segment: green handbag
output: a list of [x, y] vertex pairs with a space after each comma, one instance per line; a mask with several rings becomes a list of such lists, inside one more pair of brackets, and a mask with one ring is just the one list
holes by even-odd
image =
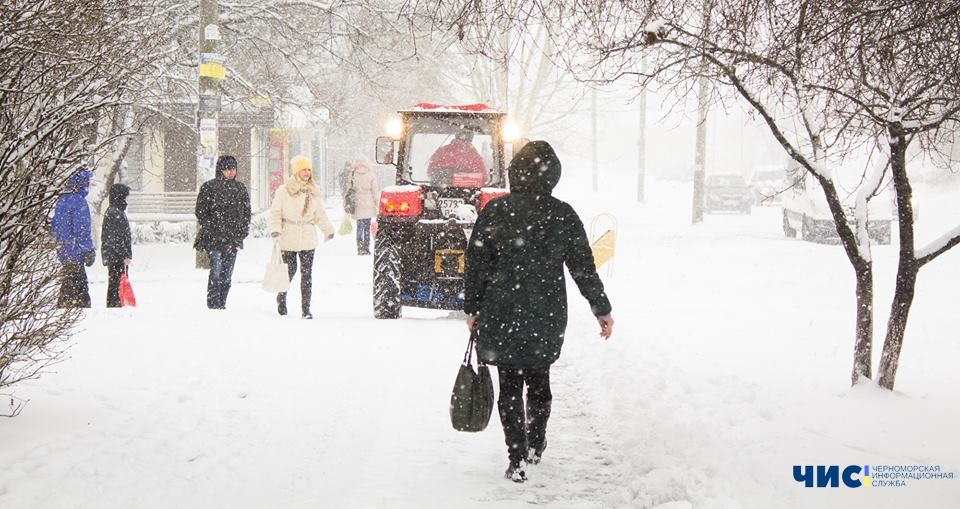
[[494, 392], [492, 380], [488, 366], [477, 360], [477, 368], [475, 371], [471, 362], [476, 343], [476, 330], [471, 332], [463, 361], [458, 371], [450, 401], [450, 417], [453, 428], [458, 431], [473, 432], [483, 431], [488, 426], [494, 403]]

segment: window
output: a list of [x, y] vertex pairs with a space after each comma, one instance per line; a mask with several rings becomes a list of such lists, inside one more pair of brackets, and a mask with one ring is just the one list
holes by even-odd
[[454, 118], [412, 118], [409, 125], [410, 133], [407, 149], [407, 172], [411, 182], [435, 185], [444, 187], [456, 184], [455, 174], [461, 175], [461, 182], [471, 183], [468, 187], [494, 184], [493, 180], [498, 177], [492, 170], [497, 167], [497, 159], [500, 155], [495, 148], [495, 124], [489, 119], [481, 117], [458, 117]]

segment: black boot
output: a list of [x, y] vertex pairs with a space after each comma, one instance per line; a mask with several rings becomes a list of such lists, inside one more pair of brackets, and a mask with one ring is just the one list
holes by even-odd
[[312, 295], [312, 286], [302, 286], [301, 288], [302, 314], [303, 318], [312, 320], [313, 316], [310, 310], [310, 306]]
[[286, 293], [278, 293], [277, 298], [277, 308], [279, 315], [283, 316], [287, 314], [286, 298]]
[[504, 477], [516, 483], [524, 483], [527, 479], [525, 472], [525, 465], [523, 461], [515, 461], [511, 460], [504, 474]]

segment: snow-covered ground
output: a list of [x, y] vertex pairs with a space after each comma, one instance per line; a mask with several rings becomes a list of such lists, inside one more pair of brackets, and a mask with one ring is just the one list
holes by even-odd
[[[589, 229], [596, 214], [610, 212], [619, 221], [619, 242], [612, 270], [602, 269], [617, 319], [612, 340], [603, 342], [586, 304], [571, 285], [570, 323], [564, 353], [553, 369], [554, 407], [543, 464], [528, 468], [529, 482], [519, 486], [503, 479], [505, 448], [496, 415], [483, 434], [457, 433], [448, 425], [449, 394], [467, 336], [462, 320], [456, 313], [405, 308], [400, 321], [374, 321], [370, 307], [371, 258], [354, 255], [352, 238], [338, 237], [318, 250], [314, 274], [314, 321], [277, 316], [273, 297], [258, 288], [270, 241], [250, 239], [239, 257], [227, 311], [204, 309], [205, 271], [193, 269], [193, 254], [188, 244], [135, 245], [132, 279], [140, 305], [137, 309], [104, 310], [105, 272], [99, 265], [91, 271], [95, 307], [86, 315], [67, 360], [40, 379], [15, 386], [15, 396], [30, 400], [20, 417], [0, 420], [0, 508], [521, 508], [582, 508], [960, 507], [960, 479], [907, 480], [904, 487], [806, 488], [793, 478], [793, 465], [937, 466], [960, 476], [960, 371], [956, 368], [960, 355], [960, 252], [948, 253], [922, 270], [894, 394], [870, 386], [848, 387], [854, 326], [853, 273], [839, 246], [783, 239], [777, 207], [756, 207], [752, 215], [708, 215], [701, 225], [691, 226], [688, 185], [649, 181], [646, 204], [635, 203], [631, 177], [604, 176], [604, 191], [590, 194], [587, 177], [568, 163], [557, 195], [575, 205]], [[957, 221], [956, 189], [917, 197], [922, 212], [920, 238], [930, 240]], [[896, 257], [896, 244], [875, 247], [877, 291], [876, 366], [889, 305]], [[290, 305], [298, 310], [298, 291], [292, 292]]]

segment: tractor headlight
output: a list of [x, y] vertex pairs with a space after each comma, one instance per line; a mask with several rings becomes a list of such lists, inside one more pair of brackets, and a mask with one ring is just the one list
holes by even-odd
[[402, 124], [399, 118], [392, 118], [387, 121], [385, 125], [385, 129], [386, 135], [393, 139], [399, 139], [401, 135], [402, 131]]
[[516, 140], [520, 137], [520, 129], [518, 125], [510, 119], [508, 118], [503, 121], [501, 137], [502, 136], [503, 142], [510, 143]]

